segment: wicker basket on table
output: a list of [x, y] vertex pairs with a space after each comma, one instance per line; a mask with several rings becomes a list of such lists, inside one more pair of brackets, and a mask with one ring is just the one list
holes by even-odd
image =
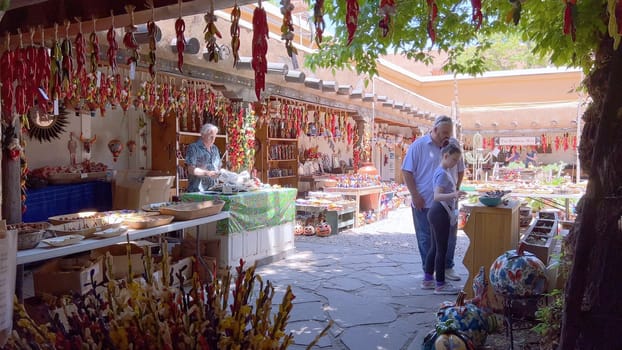
[[51, 225], [47, 222], [37, 222], [33, 223], [24, 223], [8, 225], [7, 228], [9, 230], [18, 230], [18, 250], [22, 250], [31, 249], [37, 246], [40, 241], [45, 238], [47, 233], [47, 228]]

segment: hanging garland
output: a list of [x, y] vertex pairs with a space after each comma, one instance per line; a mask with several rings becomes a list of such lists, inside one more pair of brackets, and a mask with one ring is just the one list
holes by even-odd
[[175, 22], [176, 42], [176, 46], [178, 57], [177, 67], [180, 72], [183, 73], [184, 56], [183, 55], [186, 45], [186, 41], [184, 35], [185, 27], [185, 23], [182, 18], [181, 5], [182, 4], [181, 0], [179, 2], [179, 16]]
[[241, 14], [241, 11], [236, 1], [232, 10], [231, 15], [231, 25], [230, 29], [231, 39], [231, 45], [233, 56], [233, 67], [236, 67], [238, 62], [239, 62], [240, 34], [239, 22]]
[[127, 60], [127, 64], [135, 67], [138, 63], [139, 59], [139, 55], [138, 50], [139, 46], [137, 42], [134, 34], [137, 30], [137, 28], [134, 24], [134, 13], [135, 5], [126, 5], [125, 8], [130, 17], [130, 24], [125, 27], [125, 33], [123, 41], [126, 49], [130, 51], [130, 55]]
[[293, 47], [294, 31], [294, 27], [292, 21], [292, 12], [295, 7], [291, 2], [291, 0], [281, 0], [281, 12], [283, 15], [283, 20], [281, 28], [281, 39], [285, 41], [285, 46], [289, 57], [293, 57], [293, 54], [297, 54], [297, 50]]
[[97, 20], [93, 19], [93, 29], [89, 37], [90, 51], [90, 57], [91, 73], [96, 73], [98, 66], [99, 50], [100, 50], [99, 46], [98, 39], [96, 32], [96, 21]]
[[235, 111], [230, 104], [227, 108], [227, 122], [226, 126], [228, 138], [228, 167], [231, 171], [238, 172], [251, 169], [253, 167], [255, 156], [255, 130], [257, 119], [253, 110], [243, 108], [238, 105], [234, 108], [238, 110]]
[[116, 57], [118, 49], [118, 44], [116, 40], [116, 34], [114, 28], [114, 16], [111, 10], [111, 25], [108, 30], [107, 35], [108, 46], [109, 46], [107, 51], [108, 61], [111, 72], [116, 72], [117, 66], [117, 62]]
[[253, 15], [253, 28], [252, 51], [252, 67], [255, 73], [255, 91], [257, 99], [260, 100], [261, 91], [265, 89], [265, 76], [267, 72], [267, 57], [269, 31], [267, 21], [267, 16], [265, 11], [259, 2], [259, 6], [255, 8]]
[[346, 5], [346, 23], [347, 27], [348, 35], [347, 45], [350, 45], [353, 39], [358, 25], [359, 5], [357, 0], [347, 0]]
[[217, 18], [214, 13], [213, 3], [210, 3], [210, 10], [204, 17], [206, 24], [204, 31], [205, 35], [204, 37], [206, 44], [208, 61], [217, 63], [219, 59], [219, 48], [216, 42], [216, 38], [222, 38], [222, 36], [215, 24]]
[[325, 23], [323, 18], [324, 14], [324, 0], [317, 0], [314, 6], [314, 15], [315, 35], [315, 39], [316, 43], [319, 47], [323, 40], [322, 36], [325, 29]]

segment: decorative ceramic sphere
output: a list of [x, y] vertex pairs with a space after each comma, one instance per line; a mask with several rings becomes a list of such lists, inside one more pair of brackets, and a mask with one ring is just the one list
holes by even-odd
[[545, 292], [546, 282], [545, 266], [534, 254], [524, 251], [524, 247], [521, 243], [518, 250], [510, 250], [505, 252], [494, 261], [490, 269], [490, 282], [496, 294], [518, 297], [523, 297], [539, 295]]
[[294, 233], [296, 235], [303, 235], [304, 233], [304, 227], [301, 225], [300, 224], [296, 224], [295, 226]]
[[315, 230], [317, 235], [321, 237], [326, 237], [330, 235], [332, 230], [330, 225], [328, 223], [324, 222], [321, 223], [317, 225]]
[[315, 235], [315, 227], [311, 225], [308, 225], [304, 227], [304, 235], [306, 236], [310, 236]]
[[453, 305], [446, 303], [442, 304], [442, 305], [438, 312], [438, 322], [445, 322], [451, 318], [453, 321], [453, 327], [458, 331], [466, 335], [473, 343], [476, 347], [484, 345], [486, 340], [489, 328], [488, 323], [483, 311], [474, 304], [465, 304], [464, 299], [466, 295], [464, 292], [460, 292], [456, 301]]

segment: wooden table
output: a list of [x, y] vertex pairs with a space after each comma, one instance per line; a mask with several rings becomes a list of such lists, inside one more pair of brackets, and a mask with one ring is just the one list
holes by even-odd
[[[347, 197], [354, 197], [356, 202], [355, 208], [356, 208], [354, 227], [359, 227], [358, 215], [361, 210], [365, 211], [372, 209], [379, 215], [380, 201], [380, 194], [382, 191], [382, 186], [368, 186], [370, 187], [351, 188], [331, 187], [325, 188], [324, 192], [337, 193]], [[363, 204], [361, 200], [363, 196]], [[362, 203], [364, 207], [361, 208]]]

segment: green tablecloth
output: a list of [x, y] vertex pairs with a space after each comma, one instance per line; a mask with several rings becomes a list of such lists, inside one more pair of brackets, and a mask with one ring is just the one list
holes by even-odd
[[223, 230], [223, 233], [237, 233], [245, 231], [251, 231], [267, 227], [276, 226], [288, 222], [294, 221], [296, 209], [295, 202], [297, 190], [289, 188], [282, 188], [239, 193], [231, 195], [196, 193], [189, 193], [183, 194], [181, 199], [185, 201], [199, 201], [217, 199], [221, 199], [226, 202], [223, 211], [230, 211], [230, 218], [224, 222], [219, 222], [219, 231]]

